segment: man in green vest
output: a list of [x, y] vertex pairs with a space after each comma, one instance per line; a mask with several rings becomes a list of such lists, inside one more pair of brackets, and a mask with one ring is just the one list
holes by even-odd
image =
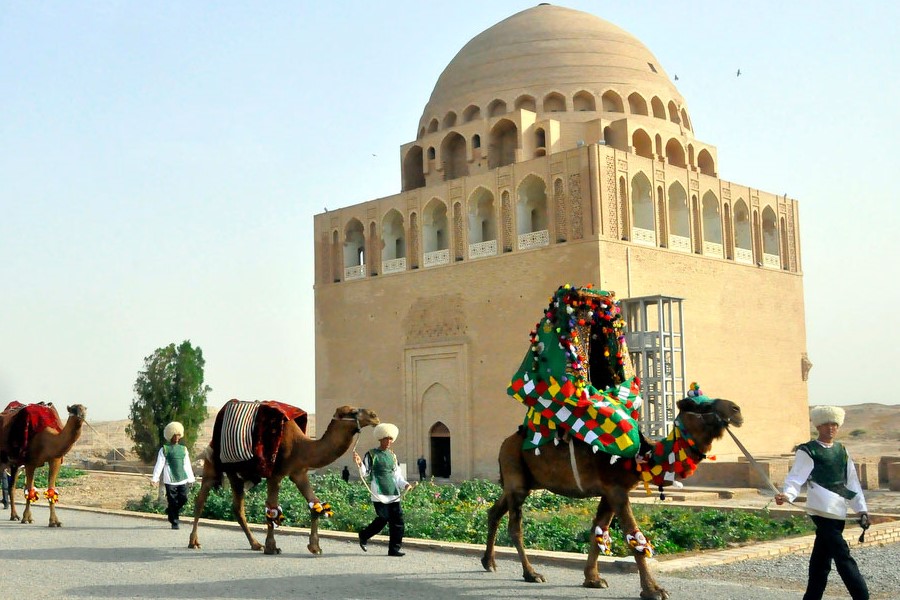
[[869, 526], [867, 507], [853, 462], [844, 446], [834, 439], [839, 427], [843, 424], [845, 413], [840, 407], [820, 406], [812, 409], [811, 419], [818, 432], [818, 438], [798, 446], [793, 465], [785, 480], [782, 493], [776, 494], [775, 500], [778, 505], [792, 501], [800, 494], [801, 486], [807, 485], [806, 509], [816, 526], [816, 536], [809, 564], [807, 590], [802, 600], [820, 600], [823, 596], [833, 560], [837, 570], [853, 600], [869, 600], [869, 593], [866, 583], [849, 551], [849, 547], [843, 536], [847, 513], [847, 502], [858, 515], [863, 529]]
[[405, 527], [401, 503], [402, 491], [412, 486], [403, 477], [396, 455], [391, 448], [392, 444], [396, 439], [399, 431], [395, 425], [388, 423], [382, 423], [374, 428], [374, 437], [379, 443], [379, 447], [368, 451], [363, 459], [355, 451], [353, 457], [364, 478], [371, 474], [370, 492], [377, 517], [358, 534], [361, 549], [367, 552], [367, 542], [373, 536], [381, 532], [386, 524], [389, 528], [389, 556], [400, 557], [406, 555], [401, 549]]
[[179, 529], [179, 520], [180, 512], [187, 501], [187, 484], [194, 483], [195, 479], [187, 449], [184, 445], [179, 443], [184, 434], [184, 426], [178, 422], [170, 422], [164, 429], [164, 436], [166, 441], [159, 451], [157, 461], [151, 478], [154, 484], [158, 483], [161, 475], [166, 488], [167, 508], [167, 515], [172, 529]]

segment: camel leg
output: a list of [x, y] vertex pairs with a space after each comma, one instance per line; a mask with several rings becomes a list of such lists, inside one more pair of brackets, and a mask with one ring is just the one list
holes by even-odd
[[195, 500], [195, 505], [193, 525], [192, 530], [190, 534], [188, 548], [200, 549], [201, 547], [198, 536], [198, 532], [199, 520], [201, 516], [210, 491], [215, 484], [216, 478], [215, 474], [211, 473], [207, 476], [207, 472], [204, 472], [201, 488]]
[[496, 537], [500, 521], [504, 515], [508, 512], [508, 506], [505, 491], [488, 511], [488, 524], [487, 541], [484, 555], [481, 560], [483, 568], [487, 571], [496, 571], [495, 552], [495, 547]]
[[[640, 596], [641, 600], [665, 600], [669, 598], [668, 592], [656, 582], [646, 558], [642, 553], [635, 552], [634, 556], [640, 576], [642, 590]], [[639, 528], [633, 514], [628, 497], [628, 491], [620, 488], [609, 492], [607, 496], [619, 520], [620, 527], [624, 533], [631, 533]]]
[[[271, 507], [279, 507], [278, 500], [280, 485], [282, 477], [273, 475], [267, 479], [267, 495], [266, 504], [267, 510]], [[281, 554], [281, 549], [276, 546], [274, 530], [275, 530], [275, 524], [272, 519], [267, 518], [267, 532], [264, 553], [268, 555], [277, 554]], [[243, 505], [241, 516], [243, 517]]]
[[20, 471], [19, 467], [10, 466], [11, 477], [9, 483], [10, 521], [17, 521], [21, 518], [18, 515], [14, 498], [15, 496], [15, 491], [18, 475]]
[[528, 558], [525, 552], [523, 541], [522, 524], [523, 513], [522, 512], [522, 505], [531, 491], [520, 492], [515, 491], [505, 493], [509, 510], [508, 525], [508, 533], [511, 540], [517, 550], [523, 569], [523, 577], [527, 582], [538, 583], [542, 583], [546, 582], [545, 576], [535, 571]]
[[[592, 541], [589, 547], [588, 556], [584, 571], [585, 578], [583, 583], [583, 587], [592, 588], [599, 588], [603, 589], [608, 588], [608, 582], [600, 576], [598, 569], [597, 562], [600, 553], [600, 549], [597, 543]], [[592, 524], [591, 531], [592, 539], [597, 527], [604, 528], [608, 528], [613, 516], [613, 511], [608, 501], [603, 497], [598, 505], [595, 517]]]
[[[245, 513], [245, 490], [243, 480], [230, 473], [228, 475], [232, 491], [232, 507], [238, 522], [245, 534], [250, 544], [251, 550], [256, 551], [262, 550], [263, 546], [256, 540], [251, 531], [248, 524]], [[265, 553], [273, 553], [268, 551]]]
[[[291, 481], [294, 483], [300, 492], [308, 502], [315, 502], [319, 501], [309, 481], [307, 472], [305, 470], [298, 474], [290, 476]], [[315, 555], [321, 555], [322, 551], [319, 543], [318, 530], [319, 515], [311, 511], [311, 520], [309, 542], [307, 547], [310, 552]]]
[[21, 521], [22, 524], [28, 524], [33, 523], [33, 520], [31, 512], [31, 500], [28, 493], [32, 490], [34, 482], [34, 475], [35, 467], [29, 466], [25, 466], [26, 480], [24, 489], [25, 497], [25, 506]]
[[[49, 463], [48, 490], [55, 489], [58, 474], [62, 464], [62, 457], [59, 458], [51, 459]], [[62, 525], [56, 514], [56, 502], [50, 502], [48, 499], [50, 512], [49, 527], [61, 527]]]

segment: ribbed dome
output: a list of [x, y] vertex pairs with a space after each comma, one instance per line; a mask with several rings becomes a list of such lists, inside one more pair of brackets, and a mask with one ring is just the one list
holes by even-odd
[[672, 101], [681, 108], [683, 99], [653, 54], [635, 37], [618, 27], [591, 14], [562, 7], [542, 4], [511, 16], [478, 35], [463, 47], [443, 71], [436, 84], [420, 121], [420, 128], [433, 118], [441, 119], [449, 110], [461, 114], [471, 103], [484, 108], [497, 97], [509, 103], [521, 94], [530, 94], [538, 100], [548, 93], [558, 92], [568, 96], [582, 89], [599, 95], [612, 88], [626, 95], [636, 91], [648, 100], [656, 95], [665, 103]]

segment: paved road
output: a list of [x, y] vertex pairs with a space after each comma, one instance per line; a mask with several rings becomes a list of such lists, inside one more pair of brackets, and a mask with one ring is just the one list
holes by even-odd
[[[288, 598], [345, 599], [418, 599], [439, 600], [455, 598], [579, 599], [584, 598], [610, 600], [638, 598], [639, 588], [637, 573], [603, 573], [610, 583], [609, 590], [590, 590], [580, 587], [582, 568], [534, 563], [550, 582], [545, 584], [525, 584], [516, 558], [498, 560], [498, 573], [484, 573], [477, 557], [438, 549], [408, 548], [405, 558], [387, 558], [385, 544], [373, 541], [365, 555], [353, 541], [322, 539], [324, 554], [317, 557], [306, 552], [306, 536], [280, 535], [281, 556], [268, 556], [250, 551], [240, 530], [200, 526], [201, 551], [187, 549], [188, 529], [170, 530], [166, 521], [145, 517], [59, 509], [62, 529], [47, 528], [47, 507], [37, 506], [32, 526], [0, 520], [0, 561], [4, 589], [12, 592], [11, 598], [198, 598], [281, 599]], [[662, 573], [658, 577], [673, 599], [760, 600], [799, 598], [800, 593], [712, 579], [685, 579]]]

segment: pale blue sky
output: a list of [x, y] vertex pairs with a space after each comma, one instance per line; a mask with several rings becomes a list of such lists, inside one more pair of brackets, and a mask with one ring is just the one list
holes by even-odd
[[[536, 2], [506, 0], [452, 2], [26, 2], [0, 1], [0, 407], [12, 399], [88, 405], [90, 421], [126, 418], [137, 373], [155, 348], [188, 339], [203, 348], [212, 406], [231, 398], [280, 400], [314, 410], [312, 214], [398, 192], [400, 187], [399, 146], [415, 138], [418, 120], [441, 70], [472, 36]], [[563, 5], [603, 17], [639, 37], [657, 57], [684, 95], [698, 139], [717, 146], [722, 178], [799, 200], [809, 354], [814, 364], [809, 384], [812, 403], [900, 402], [887, 377], [899, 362], [896, 271], [898, 216], [894, 206], [898, 124], [898, 2], [697, 2], [687, 3], [572, 1]], [[760, 372], [760, 393], [777, 394]], [[771, 323], [772, 335], [796, 323]]]

